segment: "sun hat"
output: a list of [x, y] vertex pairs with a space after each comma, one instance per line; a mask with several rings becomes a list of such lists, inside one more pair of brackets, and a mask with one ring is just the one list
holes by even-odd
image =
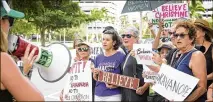
[[213, 29], [212, 29], [207, 21], [202, 19], [196, 19], [194, 22], [194, 23], [195, 26], [199, 26], [210, 32], [211, 33], [206, 33], [209, 34], [209, 36], [213, 37]]

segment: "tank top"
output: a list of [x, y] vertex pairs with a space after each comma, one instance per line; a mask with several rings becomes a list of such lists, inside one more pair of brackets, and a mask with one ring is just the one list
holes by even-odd
[[[212, 43], [205, 54], [206, 61], [207, 75], [213, 72], [213, 66], [212, 53], [213, 44]], [[208, 80], [207, 82], [207, 86], [210, 86], [213, 81], [212, 80]]]
[[[185, 53], [180, 57], [175, 65], [175, 68], [180, 71], [190, 75], [193, 76], [194, 76], [192, 71], [189, 66], [189, 63], [191, 59], [191, 57], [193, 53], [194, 52], [198, 50], [194, 49], [190, 51], [186, 53]], [[206, 94], [203, 94], [203, 95], [199, 97], [196, 101], [197, 102], [205, 102], [206, 98]], [[195, 87], [192, 92], [187, 96], [189, 96], [195, 91], [197, 87]]]
[[0, 98], [1, 102], [13, 102], [13, 98], [9, 91], [7, 90], [0, 90]]

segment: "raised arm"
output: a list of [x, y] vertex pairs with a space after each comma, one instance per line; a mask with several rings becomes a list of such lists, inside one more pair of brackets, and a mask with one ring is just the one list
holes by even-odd
[[2, 53], [1, 51], [1, 82], [4, 86], [12, 95], [17, 101], [44, 101], [44, 97], [43, 96], [36, 87], [34, 87], [30, 81], [25, 77], [22, 74], [18, 68], [15, 63], [12, 59], [7, 53]]
[[148, 28], [150, 29], [151, 33], [154, 38], [156, 37], [156, 35], [153, 29], [152, 30], [153, 24], [152, 23], [148, 23]]
[[159, 30], [156, 37], [155, 38], [155, 39], [152, 46], [153, 49], [157, 49], [159, 45], [160, 41], [161, 33], [163, 30], [163, 23], [164, 25], [163, 21], [160, 20], [159, 23]]
[[202, 52], [198, 51], [196, 53], [195, 51], [192, 55], [189, 65], [192, 70], [194, 76], [199, 79], [199, 81], [197, 85], [197, 89], [184, 101], [194, 101], [196, 100], [206, 92], [207, 88], [207, 76], [206, 65], [206, 61], [204, 56]]

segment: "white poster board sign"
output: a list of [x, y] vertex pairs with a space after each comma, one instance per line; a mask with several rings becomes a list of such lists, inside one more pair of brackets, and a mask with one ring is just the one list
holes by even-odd
[[184, 101], [184, 100], [191, 92], [197, 84], [199, 80], [199, 79], [192, 76], [184, 73], [173, 68], [167, 65], [163, 64], [162, 63], [160, 70], [158, 74], [159, 74], [158, 79], [156, 79], [156, 83], [153, 85], [152, 89], [161, 95], [169, 100], [180, 101]]
[[[72, 57], [71, 61], [71, 65], [75, 62], [74, 60], [76, 57], [76, 49], [72, 49], [71, 51], [70, 49], [71, 57]], [[72, 66], [70, 66], [70, 67], [71, 67]]]
[[133, 49], [135, 52], [135, 57], [137, 61], [138, 64], [151, 65], [155, 63], [152, 61], [152, 55], [153, 57], [152, 50], [152, 44], [135, 44], [133, 45]]
[[90, 58], [95, 59], [97, 55], [105, 53], [104, 52], [104, 51], [102, 47], [102, 44], [100, 43], [92, 43], [90, 44], [91, 48], [91, 53]]
[[188, 5], [187, 3], [173, 3], [169, 4], [164, 4], [154, 10], [150, 13], [148, 13], [148, 15], [150, 23], [154, 24], [153, 30], [154, 29], [155, 29], [155, 33], [157, 33], [158, 26], [159, 18], [165, 19], [164, 20], [164, 28], [166, 29], [170, 29], [172, 25], [172, 24], [175, 20], [179, 18], [183, 18], [187, 19], [190, 18], [189, 12]]
[[155, 72], [151, 70], [145, 65], [143, 65], [143, 74], [144, 82], [149, 82], [153, 83], [156, 79], [158, 77], [158, 73]]
[[69, 72], [69, 75], [67, 84], [65, 86], [63, 94], [63, 100], [66, 101], [92, 101], [92, 78], [91, 69], [90, 67], [91, 61], [83, 62], [84, 61], [80, 61], [73, 63], [73, 64]]

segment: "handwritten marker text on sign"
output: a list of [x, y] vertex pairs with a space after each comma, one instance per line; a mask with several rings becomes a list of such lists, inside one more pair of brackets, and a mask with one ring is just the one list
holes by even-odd
[[130, 77], [118, 74], [112, 73], [101, 71], [100, 72], [98, 76], [98, 81], [105, 82], [109, 84], [116, 85], [122, 87], [128, 88], [131, 89], [136, 90], [139, 86], [140, 79], [132, 77]]

